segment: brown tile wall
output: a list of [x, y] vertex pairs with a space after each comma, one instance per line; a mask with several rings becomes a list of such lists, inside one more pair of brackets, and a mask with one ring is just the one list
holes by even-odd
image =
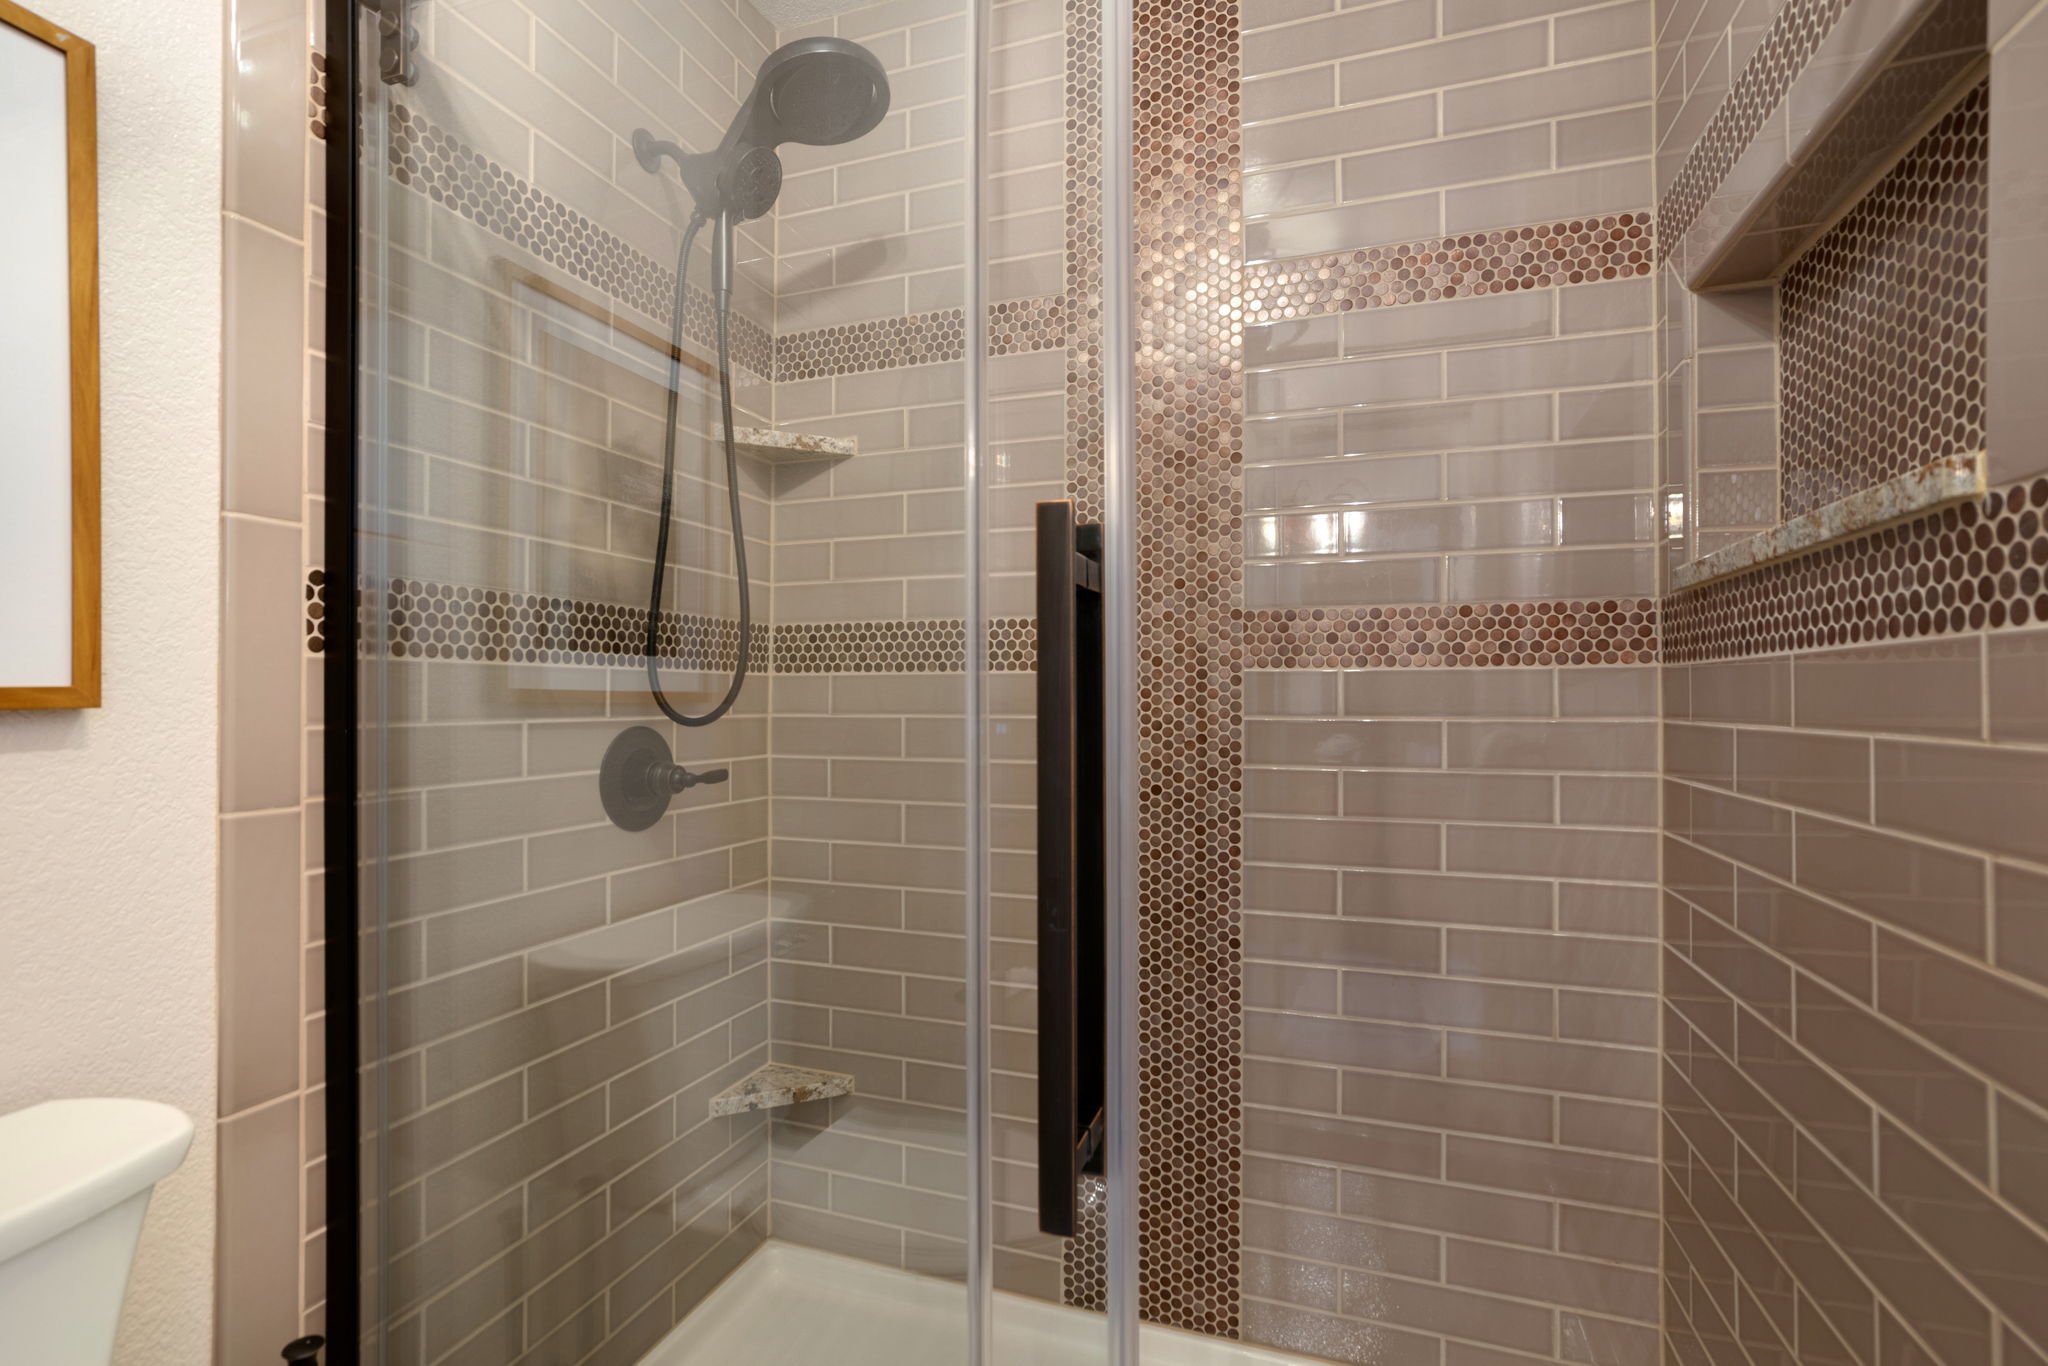
[[1665, 667], [1664, 907], [1666, 1287], [1672, 1348], [1680, 1359], [1973, 1362], [2030, 1359], [2048, 1331], [2039, 1311], [2048, 1244], [2031, 1153], [2048, 1092], [2029, 1062], [2048, 1023], [2048, 985], [2030, 951], [2048, 887], [2048, 749], [2042, 746], [2048, 636], [2036, 628], [1845, 650], [1766, 655]]
[[[1654, 1361], [1657, 1352], [1656, 1035], [1656, 341], [1649, 259], [1651, 7], [1391, 3], [1327, 14], [1314, 6], [1246, 6], [1249, 254], [1338, 253], [1253, 268], [1245, 352], [1243, 1333], [1249, 1340], [1345, 1361]], [[1397, 235], [1537, 222], [1537, 206], [1563, 222], [1384, 249]], [[1321, 146], [1317, 136], [1346, 140], [1327, 163], [1284, 164]]]
[[[1993, 458], [1988, 497], [1664, 600], [1662, 862], [1664, 1312], [1668, 1361], [1943, 1362], [2034, 1361], [2045, 1339], [2037, 1305], [2048, 1245], [2028, 1153], [2045, 1096], [2019, 1057], [2037, 1050], [2048, 995], [2027, 951], [2048, 870], [2042, 611], [2036, 441], [2021, 440], [2017, 459]], [[1992, 93], [1974, 92], [1787, 276], [1773, 309], [1767, 294], [1689, 298], [1666, 270], [1662, 322], [1667, 500], [1684, 504], [1667, 544], [1674, 563], [1765, 525], [1978, 438], [1980, 424], [2027, 409], [2027, 384], [1978, 391], [1979, 376], [2026, 368], [2028, 234], [2037, 227], [1981, 165], [1986, 106], [2018, 188], [2029, 184], [2030, 144], [1998, 82], [2027, 71], [2022, 6], [1993, 7]], [[1786, 89], [1812, 42], [1843, 7], [1677, 1], [1660, 9], [1660, 184], [1672, 187], [1659, 219], [1675, 224], [1701, 170]], [[1776, 497], [1779, 427], [1764, 388], [1773, 342], [1782, 345], [1784, 492]], [[1898, 294], [1875, 286], [1903, 255], [1914, 263]], [[1728, 356], [1724, 382], [1747, 373], [1752, 389], [1715, 382], [1708, 360]], [[1740, 502], [1716, 494], [1720, 479], [1755, 481]], [[1863, 414], [1889, 413], [1877, 430], [1850, 432]], [[1948, 350], [1906, 358], [1929, 339]]]
[[1259, 670], [1246, 673], [1245, 1078], [1245, 1313], [1248, 1338], [1345, 1361], [1551, 1360], [1646, 1363], [1657, 1359], [1656, 673], [1653, 667], [1504, 668]]

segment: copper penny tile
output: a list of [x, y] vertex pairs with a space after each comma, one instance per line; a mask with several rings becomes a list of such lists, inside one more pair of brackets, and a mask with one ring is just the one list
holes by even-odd
[[1138, 818], [1138, 1009], [1145, 1022], [1138, 1054], [1138, 1310], [1152, 1322], [1232, 1339], [1240, 1334], [1243, 1035], [1242, 946], [1242, 629], [1235, 612], [1242, 573], [1243, 294], [1239, 0], [1140, 0], [1133, 24], [1133, 206], [1136, 442], [1134, 451], [1139, 781], [1147, 795]]
[[[608, 665], [635, 665], [643, 659], [645, 607], [396, 579], [383, 593], [386, 650], [393, 658]], [[899, 673], [960, 672], [966, 668], [964, 621], [944, 620], [792, 624], [756, 628], [764, 673]], [[664, 612], [658, 656], [666, 667], [729, 670], [737, 663], [737, 619], [689, 613]], [[988, 659], [992, 672], [1030, 672], [1037, 668], [1035, 622], [1028, 618], [998, 618], [990, 621]], [[324, 653], [327, 610], [325, 572], [316, 568], [307, 574], [305, 631], [309, 653]], [[378, 605], [366, 594], [366, 610]]]
[[[966, 670], [966, 624], [960, 619], [783, 624], [774, 628], [774, 674], [953, 673]], [[1037, 668], [1035, 621], [1029, 618], [994, 618], [989, 623], [988, 664], [993, 672], [1031, 672]]]
[[[676, 277], [673, 269], [641, 252], [582, 213], [518, 177], [402, 103], [392, 109], [388, 155], [392, 178], [645, 316], [665, 322], [673, 316]], [[742, 314], [733, 318], [731, 341], [734, 364], [765, 380], [773, 376], [774, 344], [768, 331]], [[708, 348], [716, 344], [716, 321], [712, 296], [692, 283], [685, 290], [684, 335]]]
[[[644, 659], [645, 608], [517, 592], [396, 579], [384, 590], [385, 644], [392, 658], [562, 664], [630, 664]], [[657, 657], [667, 667], [730, 670], [737, 662], [739, 631], [736, 619], [666, 611], [661, 616]]]
[[1326, 313], [1404, 305], [1647, 276], [1654, 267], [1654, 235], [1649, 214], [1624, 213], [1248, 265], [1243, 284], [1245, 318], [1254, 323], [1308, 317]]
[[1770, 653], [1911, 639], [2048, 622], [2048, 478], [2038, 478], [1792, 559], [1673, 594], [1663, 600], [1663, 654], [1669, 662], [1696, 662]]
[[1789, 269], [1779, 289], [1781, 380], [1781, 508], [1768, 521], [1789, 520], [1936, 460], [1984, 446], [1989, 172], [1989, 88], [1979, 83], [1847, 215]]
[[[775, 379], [793, 381], [959, 361], [965, 354], [964, 312], [958, 308], [783, 334], [774, 343]], [[1057, 296], [999, 302], [988, 306], [988, 352], [995, 356], [1055, 349], [1064, 343], [1064, 301]]]
[[1680, 242], [1790, 89], [1848, 6], [1851, 0], [1793, 0], [1781, 3], [1752, 55], [1703, 129], [1683, 164], [1657, 205], [1656, 214], [1667, 242]]
[[311, 136], [322, 141], [326, 138], [330, 119], [328, 61], [325, 53], [317, 49], [310, 51], [308, 114]]
[[1652, 598], [1358, 609], [1282, 609], [1243, 612], [1246, 669], [1281, 669], [1553, 666], [1653, 663], [1657, 650], [1657, 603]]

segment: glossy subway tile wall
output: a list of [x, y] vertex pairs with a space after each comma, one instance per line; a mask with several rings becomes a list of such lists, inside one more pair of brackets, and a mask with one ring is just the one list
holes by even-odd
[[[2048, 1092], [2029, 1059], [2048, 1012], [2033, 920], [2048, 909], [2046, 487], [2013, 357], [2036, 356], [2039, 148], [2014, 135], [2048, 73], [2048, 12], [1994, 3], [1992, 76], [1780, 284], [1695, 295], [1670, 252], [1833, 34], [1903, 12], [1896, 0], [1176, 0], [1137, 12], [1135, 205], [1140, 806], [1138, 1306], [1149, 1321], [1324, 1360], [1445, 1366], [1815, 1362], [2011, 1366], [2048, 1355], [2038, 1151]], [[996, 1287], [1100, 1310], [1112, 1275], [1099, 1197], [1072, 1241], [1037, 1232], [1033, 503], [1103, 508], [1101, 11], [1082, 0], [1003, 0], [988, 9], [986, 528], [978, 550], [987, 639], [968, 640], [966, 39], [960, 0], [882, 0], [778, 27], [746, 1], [431, 3], [419, 86], [387, 97], [381, 391], [392, 396], [374, 588], [328, 582], [320, 529], [322, 170], [336, 113], [317, 12], [271, 3], [232, 16], [223, 679], [221, 1363], [262, 1359], [323, 1320], [321, 665], [334, 612], [360, 612], [390, 761], [371, 807], [396, 908], [379, 945], [389, 990], [380, 1340], [408, 1362], [636, 1361], [754, 1251], [777, 1239], [957, 1282], [968, 1264], [968, 1163], [985, 1158]], [[889, 73], [892, 109], [871, 136], [840, 147], [790, 147], [776, 211], [742, 228], [736, 293], [739, 422], [856, 441], [857, 457], [739, 465], [753, 592], [752, 678], [732, 715], [701, 731], [661, 723], [640, 675], [679, 202], [639, 170], [623, 138], [638, 123], [695, 147], [714, 142], [771, 48], [827, 33], [865, 44]], [[688, 368], [661, 657], [677, 695], [708, 703], [738, 656], [739, 629], [711, 382]], [[1668, 571], [1947, 443], [1991, 446], [1987, 495], [1755, 573], [1668, 593]], [[612, 735], [652, 722], [687, 765], [730, 770], [636, 835], [604, 823], [595, 767]], [[968, 832], [978, 819], [990, 838], [990, 1153], [976, 1154], [967, 1106]], [[768, 1059], [852, 1073], [856, 1093], [762, 1115], [708, 1116], [707, 1098]], [[988, 706], [985, 810], [969, 809], [965, 725], [978, 661]], [[1911, 432], [1843, 439], [1881, 376]], [[715, 331], [709, 292], [684, 299], [686, 351], [702, 362]]]

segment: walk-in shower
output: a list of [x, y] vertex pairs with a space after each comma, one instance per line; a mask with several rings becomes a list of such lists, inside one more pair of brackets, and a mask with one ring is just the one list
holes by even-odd
[[[327, 1130], [306, 1164], [302, 1331], [328, 1334], [330, 1366], [1052, 1366], [1656, 1366], [2023, 1366], [2048, 1358], [2048, 1080], [2029, 1041], [2048, 1037], [2048, 595], [2048, 487], [2012, 359], [2041, 354], [2024, 301], [2037, 268], [2048, 10], [1954, 0], [1170, 0], [421, 0], [375, 13], [336, 0], [322, 75], [326, 333], [327, 530], [305, 598], [326, 799], [307, 887], [327, 908], [303, 1052], [327, 1067], [257, 1132]], [[412, 82], [377, 79], [394, 43]]]

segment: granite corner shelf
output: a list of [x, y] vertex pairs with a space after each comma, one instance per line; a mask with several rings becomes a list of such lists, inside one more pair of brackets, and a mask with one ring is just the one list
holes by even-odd
[[1761, 284], [1776, 278], [1817, 240], [1981, 77], [1987, 62], [1985, 0], [1860, 0], [1846, 11], [1672, 247], [1687, 287], [1705, 292]]
[[760, 1110], [782, 1108], [814, 1101], [854, 1094], [856, 1080], [848, 1074], [770, 1062], [763, 1065], [732, 1086], [712, 1097], [710, 1104], [710, 1116], [720, 1117]]
[[[740, 453], [774, 464], [848, 459], [859, 453], [856, 439], [736, 426], [733, 431], [735, 445]], [[713, 427], [713, 441], [723, 439], [723, 427]]]
[[1987, 490], [1985, 453], [1973, 452], [1938, 460], [1851, 495], [1767, 531], [1729, 545], [1672, 571], [1672, 591], [1682, 591], [1818, 551], [1831, 545], [1960, 501], [1982, 497]]

